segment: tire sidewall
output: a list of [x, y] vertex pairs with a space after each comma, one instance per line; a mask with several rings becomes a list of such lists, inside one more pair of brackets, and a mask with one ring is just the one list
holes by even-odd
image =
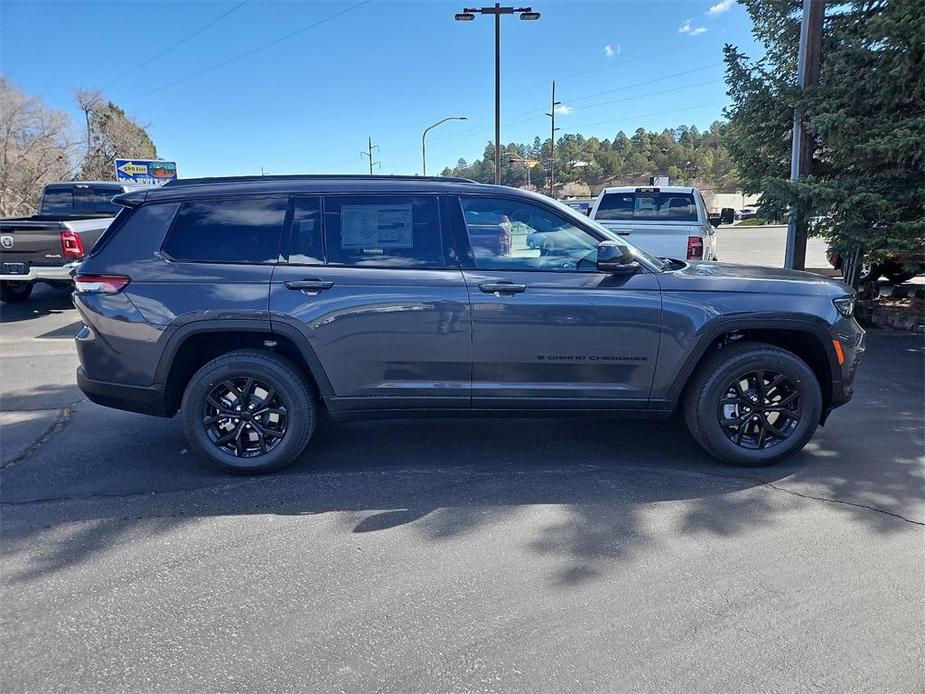
[[[711, 449], [724, 460], [740, 465], [758, 466], [774, 463], [799, 451], [813, 435], [821, 418], [822, 400], [818, 382], [812, 370], [798, 358], [775, 352], [752, 352], [740, 356], [723, 365], [708, 379], [699, 406], [699, 419], [702, 435]], [[739, 376], [755, 370], [775, 371], [787, 377], [800, 393], [802, 414], [796, 430], [784, 442], [763, 450], [753, 450], [740, 447], [730, 440], [720, 425], [718, 416], [719, 402], [729, 385]]]
[[13, 303], [23, 302], [29, 299], [35, 283], [26, 280], [18, 281], [5, 280], [0, 283], [0, 293], [2, 293], [2, 298], [4, 302]]
[[[281, 372], [257, 360], [243, 356], [237, 360], [206, 366], [191, 379], [184, 394], [181, 406], [181, 417], [187, 438], [201, 456], [228, 472], [250, 474], [274, 471], [289, 464], [300, 454], [306, 440], [302, 432], [314, 430], [315, 410], [312, 400], [304, 401], [303, 395]], [[274, 388], [286, 408], [288, 421], [286, 432], [281, 443], [268, 453], [252, 458], [239, 458], [220, 449], [211, 441], [202, 422], [204, 400], [215, 386], [226, 379], [252, 377]]]

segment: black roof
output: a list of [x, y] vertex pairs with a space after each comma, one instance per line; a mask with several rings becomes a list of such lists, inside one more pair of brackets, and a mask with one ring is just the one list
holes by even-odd
[[375, 175], [273, 175], [178, 179], [160, 187], [126, 193], [115, 197], [113, 201], [128, 207], [135, 207], [145, 203], [215, 196], [231, 196], [247, 194], [263, 194], [380, 193], [404, 192], [415, 193], [447, 193], [504, 191], [511, 192], [511, 188], [482, 184], [465, 178]]

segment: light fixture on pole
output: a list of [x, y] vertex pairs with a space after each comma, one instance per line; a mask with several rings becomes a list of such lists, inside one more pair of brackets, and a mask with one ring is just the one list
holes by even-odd
[[464, 8], [462, 12], [455, 14], [455, 21], [473, 21], [476, 14], [493, 15], [495, 19], [495, 184], [501, 184], [501, 153], [500, 130], [500, 23], [501, 15], [519, 13], [519, 18], [524, 21], [534, 21], [540, 19], [540, 13], [534, 11], [529, 7], [516, 8], [511, 6], [504, 7], [497, 3], [493, 7], [471, 8]]
[[422, 134], [422, 175], [426, 177], [426, 145], [425, 138], [428, 131], [450, 120], [467, 120], [468, 116], [450, 116], [444, 118], [425, 129]]

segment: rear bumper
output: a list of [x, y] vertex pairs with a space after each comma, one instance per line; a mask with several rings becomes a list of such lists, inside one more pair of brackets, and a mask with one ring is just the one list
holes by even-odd
[[23, 275], [8, 275], [0, 274], [0, 280], [7, 281], [51, 281], [70, 282], [72, 279], [72, 271], [80, 264], [76, 262], [61, 266], [30, 266], [28, 273]]
[[78, 386], [88, 399], [97, 404], [117, 409], [163, 417], [171, 417], [174, 413], [169, 411], [166, 402], [166, 390], [165, 386], [157, 384], [150, 386], [130, 386], [91, 379], [87, 377], [83, 367], [78, 367], [76, 377]]

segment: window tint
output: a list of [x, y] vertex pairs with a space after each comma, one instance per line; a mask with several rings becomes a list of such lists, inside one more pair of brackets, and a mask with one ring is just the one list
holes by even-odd
[[[106, 229], [91, 250], [89, 257], [97, 255], [111, 240], [118, 236], [119, 241], [133, 248], [137, 252], [138, 247], [159, 247], [162, 240], [179, 206], [179, 203], [160, 203], [144, 205], [138, 209], [121, 208], [116, 218]], [[148, 241], [145, 246], [141, 238], [149, 239], [156, 236], [157, 241]]]
[[178, 213], [164, 248], [165, 252], [174, 259], [192, 261], [242, 263], [258, 263], [275, 262], [278, 257], [280, 239], [287, 206], [287, 198], [254, 198], [245, 198], [193, 201], [184, 203]]
[[440, 268], [448, 266], [443, 246], [436, 197], [423, 196], [388, 195], [384, 196], [330, 196], [325, 198], [325, 230], [327, 263], [379, 267], [414, 268]]
[[600, 202], [595, 218], [601, 220], [631, 220], [676, 221], [697, 221], [697, 210], [693, 195], [689, 193], [679, 193], [631, 191], [605, 194]]
[[323, 264], [324, 260], [320, 204], [320, 198], [294, 198], [293, 203], [293, 211], [289, 253], [289, 262], [295, 264]]
[[554, 271], [595, 271], [598, 240], [588, 232], [546, 207], [518, 200], [499, 198], [463, 197], [461, 201], [476, 268], [481, 269], [535, 270]]

